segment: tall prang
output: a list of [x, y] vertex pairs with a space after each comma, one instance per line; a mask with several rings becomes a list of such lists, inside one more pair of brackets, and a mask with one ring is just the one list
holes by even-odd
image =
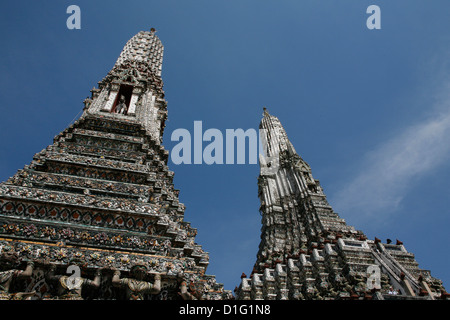
[[348, 225], [330, 206], [319, 181], [313, 178], [310, 166], [297, 154], [278, 118], [269, 114], [265, 108], [260, 128], [264, 149], [264, 156], [260, 156], [260, 174], [258, 180], [258, 194], [261, 203], [260, 210], [262, 217], [261, 239], [256, 260], [250, 277], [243, 273], [239, 287], [235, 289], [237, 300], [305, 300], [390, 299], [449, 299], [441, 281], [431, 276], [430, 271], [419, 268], [413, 254], [408, 252], [401, 241], [384, 243], [378, 239], [370, 240], [361, 232]]
[[167, 167], [168, 153], [161, 144], [167, 113], [161, 76], [163, 53], [163, 46], [153, 30], [140, 32], [127, 42], [113, 68], [84, 101], [83, 115], [55, 138], [53, 144], [35, 155], [32, 162], [0, 185], [0, 206], [1, 298], [56, 299], [150, 299], [155, 300], [186, 299], [228, 299], [231, 295], [214, 277], [206, 274], [209, 256], [195, 241], [197, 230], [184, 220], [184, 206], [178, 199], [179, 191], [173, 187], [173, 172]]

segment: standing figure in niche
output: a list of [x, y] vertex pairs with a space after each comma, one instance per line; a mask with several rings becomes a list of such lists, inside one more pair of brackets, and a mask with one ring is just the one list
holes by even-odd
[[116, 107], [115, 112], [121, 114], [126, 114], [127, 112], [127, 108], [126, 103], [125, 96], [121, 95], [120, 98], [120, 99]]
[[160, 274], [155, 274], [154, 280], [155, 279], [154, 283], [149, 282], [144, 280], [148, 272], [146, 265], [142, 263], [138, 263], [133, 266], [130, 270], [130, 274], [132, 278], [120, 278], [121, 272], [116, 269], [113, 276], [112, 281], [113, 286], [118, 287], [124, 288], [126, 292], [127, 299], [132, 300], [144, 300], [144, 294], [158, 294], [161, 290], [161, 278]]

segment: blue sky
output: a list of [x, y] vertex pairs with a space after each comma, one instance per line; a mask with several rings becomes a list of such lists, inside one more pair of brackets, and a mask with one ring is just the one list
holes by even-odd
[[[0, 181], [5, 180], [31, 161], [33, 155], [52, 143], [52, 139], [80, 115], [83, 100], [112, 67], [127, 40], [140, 31], [154, 27], [165, 48], [162, 74], [169, 113], [163, 144], [169, 151], [177, 143], [170, 141], [170, 134], [179, 127], [193, 131], [194, 121], [202, 121], [204, 129], [258, 129], [263, 106], [280, 119], [297, 151], [312, 168], [313, 176], [320, 181], [334, 210], [351, 225], [371, 238], [401, 240], [409, 251], [414, 253], [421, 268], [428, 269], [448, 287], [450, 283], [449, 263], [450, 187], [450, 19], [450, 1], [443, 0], [352, 1], [348, 0], [270, 1], [87, 1], [5, 1], [0, 4], [0, 33], [2, 41], [0, 83]], [[261, 226], [257, 193], [258, 165], [175, 165], [169, 162], [170, 169], [175, 172], [175, 187], [180, 190], [180, 201], [186, 205], [185, 219], [198, 229], [197, 241], [211, 255], [207, 274], [213, 274], [230, 290], [239, 284], [241, 272], [250, 274], [258, 249]], [[71, 3], [81, 7], [81, 30], [68, 30], [66, 9]], [[366, 8], [373, 3], [381, 8], [381, 30], [368, 30]]]

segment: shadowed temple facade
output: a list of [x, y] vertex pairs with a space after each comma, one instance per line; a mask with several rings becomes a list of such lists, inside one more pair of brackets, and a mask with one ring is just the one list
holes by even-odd
[[35, 155], [31, 162], [0, 186], [0, 299], [84, 300], [228, 300], [411, 299], [448, 299], [441, 281], [432, 277], [429, 271], [420, 269], [413, 255], [406, 250], [402, 243], [383, 243], [378, 239], [370, 240], [361, 232], [348, 225], [330, 207], [319, 181], [313, 178], [309, 165], [297, 154], [279, 120], [265, 110], [260, 126], [264, 135], [266, 156], [260, 156], [259, 197], [261, 201], [262, 228], [261, 241], [251, 276], [242, 275], [241, 282], [233, 294], [206, 272], [210, 257], [195, 240], [197, 230], [184, 220], [184, 205], [178, 201], [179, 191], [174, 188], [173, 173], [167, 166], [169, 153], [162, 145], [167, 109], [161, 76], [163, 53], [163, 46], [153, 30], [140, 32], [128, 41], [113, 67], [86, 99], [81, 117], [53, 139], [53, 144]]

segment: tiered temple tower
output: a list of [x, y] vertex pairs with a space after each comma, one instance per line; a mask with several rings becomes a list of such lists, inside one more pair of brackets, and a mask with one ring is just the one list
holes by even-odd
[[149, 32], [140, 32], [128, 41], [113, 68], [92, 92], [91, 98], [86, 98], [82, 116], [54, 139], [54, 143], [35, 155], [32, 162], [0, 185], [0, 249], [1, 255], [0, 292], [2, 298], [79, 299], [226, 299], [231, 295], [214, 277], [206, 274], [209, 256], [195, 241], [197, 230], [184, 220], [184, 205], [179, 202], [178, 191], [173, 186], [173, 172], [167, 167], [168, 153], [161, 144], [167, 113], [161, 76], [163, 47], [153, 29]]
[[378, 239], [370, 240], [360, 231], [355, 230], [334, 212], [327, 200], [319, 181], [313, 178], [310, 167], [296, 152], [278, 118], [269, 114], [265, 108], [260, 127], [263, 136], [265, 156], [260, 156], [260, 175], [258, 181], [258, 193], [261, 203], [260, 211], [262, 216], [261, 240], [255, 265], [249, 278], [243, 273], [240, 285], [235, 291], [237, 299], [293, 300], [342, 299], [443, 299], [448, 298], [441, 281], [431, 276], [429, 271], [420, 269], [412, 253], [408, 252], [400, 240], [395, 243], [383, 243]]

